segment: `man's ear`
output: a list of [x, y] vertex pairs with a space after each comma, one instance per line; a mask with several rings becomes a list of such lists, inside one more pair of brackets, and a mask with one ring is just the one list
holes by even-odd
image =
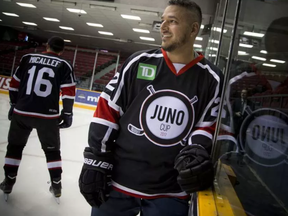
[[200, 28], [199, 23], [198, 22], [194, 22], [193, 24], [192, 22], [191, 29], [191, 36], [197, 37], [196, 36], [198, 35]]

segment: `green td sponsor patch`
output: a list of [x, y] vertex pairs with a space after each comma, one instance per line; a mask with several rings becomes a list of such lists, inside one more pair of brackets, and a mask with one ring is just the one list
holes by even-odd
[[157, 68], [157, 66], [148, 64], [140, 63], [139, 63], [137, 75], [138, 80], [139, 79], [150, 80], [154, 80], [156, 74]]

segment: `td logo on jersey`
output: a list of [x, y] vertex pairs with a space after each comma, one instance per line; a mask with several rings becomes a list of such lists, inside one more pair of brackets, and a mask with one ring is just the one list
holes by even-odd
[[148, 64], [140, 63], [139, 62], [137, 77], [139, 79], [150, 80], [154, 80], [156, 74], [157, 66]]
[[175, 91], [167, 89], [158, 91], [155, 91], [152, 85], [147, 86], [147, 90], [151, 93], [142, 104], [140, 112], [139, 121], [141, 127], [140, 129], [131, 124], [128, 125], [128, 130], [135, 135], [140, 136], [144, 135], [152, 142], [157, 145], [166, 147], [185, 143], [192, 128], [194, 121], [194, 109], [193, 105], [198, 100], [196, 96], [190, 99], [180, 92]]

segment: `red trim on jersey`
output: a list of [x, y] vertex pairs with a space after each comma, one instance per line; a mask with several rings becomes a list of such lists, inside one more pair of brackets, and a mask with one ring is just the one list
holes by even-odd
[[63, 169], [61, 168], [63, 167], [55, 167], [51, 168], [48, 168], [48, 170]]
[[65, 95], [70, 96], [75, 96], [75, 94], [76, 86], [72, 86], [68, 87], [63, 87], [61, 88], [62, 94], [63, 97]]
[[178, 76], [179, 75], [183, 74], [183, 73], [196, 64], [204, 58], [204, 56], [200, 53], [199, 52], [199, 56], [191, 61], [191, 62], [187, 64], [177, 73], [177, 72], [173, 64], [169, 58], [168, 57], [166, 52], [162, 47], [161, 50], [163, 54], [165, 61], [168, 66], [173, 73]]
[[20, 82], [18, 82], [13, 76], [12, 79], [10, 83], [10, 87], [13, 88], [18, 89], [20, 84]]
[[120, 118], [120, 113], [118, 112], [114, 109], [109, 106], [108, 101], [101, 97], [100, 97], [98, 102], [97, 104], [97, 108], [95, 112], [94, 113], [94, 117], [95, 117], [99, 118], [104, 119], [113, 123], [118, 123], [118, 119]]
[[194, 130], [193, 131], [201, 130], [209, 133], [212, 135], [213, 135], [215, 131], [215, 127], [211, 126], [213, 127], [205, 127], [197, 128]]
[[160, 195], [150, 196], [140, 195], [128, 192], [120, 189], [114, 186], [112, 186], [113, 189], [117, 191], [133, 197], [145, 199], [150, 199], [163, 198], [172, 197], [176, 197], [180, 199], [188, 199], [189, 197], [189, 195], [183, 196], [176, 196], [164, 195]]
[[57, 56], [59, 56], [59, 54], [54, 52], [43, 51], [42, 53], [45, 54], [51, 54]]

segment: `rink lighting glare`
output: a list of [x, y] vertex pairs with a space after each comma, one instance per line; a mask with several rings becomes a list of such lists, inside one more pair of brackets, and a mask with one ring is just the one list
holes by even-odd
[[265, 50], [261, 50], [260, 53], [265, 54], [267, 54], [267, 51]]
[[69, 8], [67, 8], [68, 11], [73, 13], [86, 14], [87, 14], [87, 12], [83, 10], [79, 9]]
[[37, 26], [37, 24], [35, 23], [22, 21], [24, 22], [21, 22], [27, 25]]
[[143, 29], [133, 28], [133, 31], [143, 33], [150, 33], [150, 31], [145, 29]]
[[276, 65], [264, 63], [261, 65], [265, 66], [270, 67], [276, 67]]
[[14, 13], [2, 12], [4, 15], [9, 16], [15, 17], [19, 17], [20, 16]]
[[266, 61], [266, 58], [264, 58], [256, 56], [253, 56], [250, 58], [263, 61]]
[[[213, 27], [212, 30], [214, 31], [221, 32], [222, 29], [218, 27]], [[225, 29], [224, 28], [223, 33], [226, 33], [227, 31], [227, 29]]]
[[244, 35], [256, 37], [261, 37], [261, 38], [265, 35], [263, 33], [259, 33], [246, 31], [245, 30]]
[[243, 51], [238, 51], [238, 55], [249, 55], [247, 52]]
[[2, 21], [1, 18], [0, 21]]
[[212, 42], [211, 43], [219, 44], [219, 40], [212, 40], [214, 39], [208, 41]]
[[71, 27], [61, 26], [58, 27], [64, 30], [69, 30], [73, 31], [75, 30]]
[[56, 22], [60, 22], [61, 21], [55, 18], [44, 17], [42, 18], [48, 21]]
[[202, 25], [201, 24], [200, 29], [204, 29], [204, 25]]
[[204, 39], [201, 37], [196, 37], [196, 40], [201, 41]]
[[216, 57], [216, 54], [209, 54], [209, 57]]
[[106, 35], [113, 36], [113, 33], [109, 32], [102, 31], [98, 31], [99, 35], [100, 34]]
[[194, 44], [193, 47], [198, 48], [202, 48], [202, 45], [198, 44]]
[[142, 19], [138, 16], [129, 15], [121, 14], [121, 17], [125, 19], [137, 20], [141, 20]]
[[286, 62], [282, 60], [272, 59], [269, 61], [277, 63], [281, 63], [284, 64]]
[[155, 39], [150, 37], [140, 37], [141, 40], [151, 41], [155, 41]]
[[103, 27], [103, 25], [102, 24], [94, 23], [87, 22], [86, 24], [89, 26], [96, 27]]
[[253, 45], [240, 43], [239, 44], [240, 47], [251, 48], [253, 47]]
[[209, 49], [214, 51], [218, 51], [218, 48], [214, 47], [209, 47]]
[[26, 3], [21, 3], [17, 2], [15, 3], [19, 5], [19, 6], [31, 8], [35, 8], [37, 7], [32, 4]]
[[64, 42], [66, 42], [70, 43], [72, 41], [70, 40], [64, 39]]

